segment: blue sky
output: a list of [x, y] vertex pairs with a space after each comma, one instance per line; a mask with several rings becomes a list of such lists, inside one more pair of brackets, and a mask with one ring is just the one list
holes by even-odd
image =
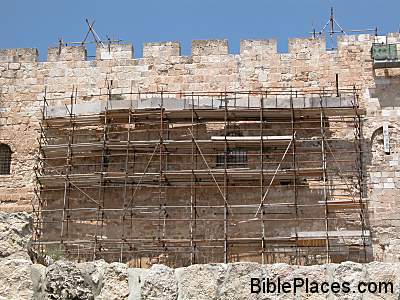
[[84, 19], [96, 20], [95, 29], [104, 40], [106, 35], [133, 43], [135, 48], [135, 57], [141, 57], [143, 42], [168, 41], [180, 41], [182, 46], [182, 54], [190, 54], [191, 39], [229, 39], [230, 53], [238, 53], [240, 39], [263, 38], [277, 38], [279, 42], [279, 51], [287, 51], [287, 38], [308, 36], [313, 24], [319, 30], [329, 18], [330, 7], [334, 6], [338, 22], [346, 29], [368, 28], [378, 26], [380, 33], [394, 32], [399, 30], [400, 22], [399, 14], [400, 8], [400, 0], [371, 1], [367, 0], [248, 0], [244, 1], [234, 0], [145, 0], [141, 1], [103, 0], [2, 0], [0, 24], [0, 48], [35, 47], [39, 49], [41, 58], [45, 59], [48, 46], [57, 45], [58, 38], [62, 37], [66, 41], [80, 41], [84, 38], [87, 28]]

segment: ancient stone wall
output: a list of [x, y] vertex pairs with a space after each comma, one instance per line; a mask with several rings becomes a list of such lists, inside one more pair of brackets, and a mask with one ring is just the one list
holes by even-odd
[[[361, 90], [361, 103], [368, 110], [362, 131], [365, 138], [363, 161], [365, 178], [368, 187], [365, 197], [368, 201], [368, 208], [375, 247], [374, 252], [376, 259], [391, 261], [400, 260], [397, 254], [400, 244], [398, 225], [400, 175], [398, 145], [398, 121], [400, 114], [396, 97], [397, 70], [374, 70], [370, 52], [374, 37], [369, 35], [345, 36], [338, 39], [336, 51], [327, 50], [323, 39], [290, 39], [288, 53], [278, 53], [276, 40], [246, 40], [241, 42], [240, 54], [230, 54], [227, 40], [205, 41], [193, 41], [191, 56], [181, 56], [179, 42], [148, 43], [144, 45], [142, 58], [133, 59], [133, 46], [129, 44], [111, 45], [97, 48], [95, 60], [87, 60], [86, 48], [82, 47], [49, 48], [47, 61], [39, 62], [37, 49], [10, 49], [0, 50], [0, 142], [10, 145], [12, 153], [11, 175], [0, 175], [0, 210], [7, 211], [31, 210], [30, 200], [34, 199], [35, 157], [37, 150], [38, 126], [45, 93], [49, 105], [62, 105], [66, 100], [50, 100], [59, 97], [68, 97], [76, 88], [80, 101], [99, 100], [95, 95], [107, 93], [107, 86], [112, 85], [112, 94], [128, 98], [124, 93], [135, 91], [188, 91], [260, 90], [273, 87], [314, 88], [335, 88], [335, 78], [338, 73], [340, 87], [355, 87]], [[382, 146], [384, 121], [389, 124], [390, 153], [384, 153]], [[387, 36], [388, 43], [400, 44], [400, 34], [394, 33]]]

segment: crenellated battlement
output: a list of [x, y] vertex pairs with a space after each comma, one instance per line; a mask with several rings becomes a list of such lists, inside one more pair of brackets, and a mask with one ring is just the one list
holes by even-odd
[[[387, 36], [378, 37], [368, 34], [337, 36], [337, 50], [328, 50], [326, 47], [326, 42], [325, 38], [293, 38], [288, 41], [288, 54], [294, 55], [295, 58], [301, 58], [305, 59], [315, 56], [321, 55], [335, 51], [339, 54], [344, 51], [349, 47], [357, 46], [365, 50], [371, 47], [372, 43], [384, 41], [388, 43], [400, 44], [400, 33], [388, 33]], [[240, 56], [244, 57], [248, 59], [253, 57], [258, 60], [261, 57], [265, 58], [271, 55], [278, 54], [278, 44], [276, 39], [245, 39], [240, 42]], [[228, 40], [224, 39], [220, 40], [193, 40], [192, 43], [190, 56], [194, 57], [217, 56], [224, 56], [232, 54], [229, 48]], [[166, 41], [164, 42], [151, 42], [143, 44], [143, 58], [148, 59], [160, 58], [166, 60], [171, 57], [177, 57], [181, 56], [181, 46], [179, 42], [175, 41]], [[123, 44], [117, 43], [97, 45], [95, 60], [109, 60], [134, 59], [134, 46], [130, 43]], [[88, 60], [87, 51], [84, 46], [79, 45], [77, 46], [71, 46], [49, 47], [47, 55], [47, 62], [66, 61], [83, 61]], [[38, 62], [38, 50], [33, 48], [17, 48], [15, 49], [0, 49], [0, 63], [25, 62]]]

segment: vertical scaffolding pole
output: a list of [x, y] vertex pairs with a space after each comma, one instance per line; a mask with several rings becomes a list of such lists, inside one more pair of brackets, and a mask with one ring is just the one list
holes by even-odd
[[295, 123], [296, 119], [295, 115], [293, 99], [292, 91], [291, 89], [290, 96], [291, 119], [292, 148], [292, 154], [293, 176], [293, 189], [294, 195], [295, 217], [295, 250], [296, 264], [299, 264], [300, 261], [298, 245], [298, 233], [299, 228], [298, 205], [298, 199], [297, 176], [297, 171], [298, 165], [297, 167], [296, 148], [296, 134]]
[[327, 166], [325, 146], [325, 128], [324, 130], [325, 122], [325, 116], [323, 106], [323, 99], [321, 95], [320, 102], [320, 117], [321, 139], [321, 158], [322, 162], [323, 184], [323, 191], [325, 214], [325, 221], [326, 243], [326, 263], [330, 263], [330, 259], [329, 230], [329, 219], [328, 201], [327, 184]]
[[[265, 208], [263, 200], [264, 190], [264, 142], [263, 138], [264, 134], [264, 106], [263, 95], [261, 95], [260, 102], [260, 137], [261, 135], [260, 142], [260, 158], [261, 162], [260, 183], [260, 194], [261, 212], [260, 216], [261, 222], [261, 256], [262, 264], [266, 264], [265, 257], [265, 224], [264, 222]], [[268, 94], [269, 93], [265, 92], [265, 96], [267, 99]]]
[[[225, 198], [224, 205], [224, 263], [228, 263], [228, 227], [227, 229], [228, 223], [228, 209], [227, 204], [228, 198], [227, 200], [228, 194], [228, 176], [227, 172], [228, 164], [228, 151], [229, 151], [227, 138], [228, 130], [228, 102], [227, 95], [225, 92], [224, 97], [224, 135], [225, 139], [224, 148], [224, 200]], [[221, 93], [221, 95], [221, 100], [223, 97]]]
[[[73, 114], [74, 94], [74, 86], [70, 98], [70, 108], [67, 107], [69, 114], [68, 142], [67, 151], [66, 164], [65, 177], [64, 188], [63, 203], [63, 207], [61, 225], [60, 240], [59, 251], [62, 251], [65, 234], [68, 239], [69, 223], [69, 201], [71, 185], [69, 175], [72, 169], [72, 148], [74, 132]], [[67, 228], [64, 228], [64, 223], [66, 223], [65, 226]]]
[[168, 216], [166, 209], [166, 198], [165, 183], [165, 179], [164, 168], [165, 170], [164, 161], [164, 152], [166, 152], [164, 141], [164, 102], [163, 91], [161, 91], [160, 119], [159, 144], [159, 218], [158, 233], [159, 245], [162, 245], [162, 250], [166, 251], [165, 239], [166, 229], [166, 219]]
[[121, 219], [121, 245], [120, 262], [124, 261], [123, 260], [123, 257], [124, 245], [126, 241], [125, 224], [127, 208], [127, 195], [129, 172], [128, 167], [129, 169], [129, 162], [130, 148], [131, 136], [130, 138], [131, 130], [131, 108], [132, 110], [131, 106], [128, 111], [128, 124], [127, 139], [126, 143], [125, 164], [125, 177], [124, 182], [123, 203], [123, 209]]
[[363, 124], [362, 123], [362, 119], [357, 110], [358, 106], [358, 96], [355, 90], [355, 87], [353, 87], [354, 107], [356, 115], [354, 119], [356, 144], [355, 143], [356, 149], [356, 160], [358, 173], [357, 182], [358, 187], [359, 191], [359, 200], [360, 210], [359, 214], [361, 225], [361, 229], [362, 231], [361, 236], [363, 248], [363, 257], [362, 262], [367, 262], [367, 243], [365, 233], [366, 229], [365, 212], [363, 200], [363, 192], [364, 194], [363, 186], [364, 182], [363, 161], [363, 148], [362, 144], [363, 136], [362, 128]]
[[[96, 227], [94, 241], [94, 247], [93, 260], [95, 260], [97, 256], [97, 249], [100, 253], [102, 250], [102, 246], [101, 242], [103, 238], [104, 220], [104, 210], [105, 200], [104, 196], [105, 190], [105, 186], [104, 175], [107, 170], [108, 166], [107, 144], [108, 130], [108, 106], [111, 99], [111, 92], [112, 88], [111, 83], [108, 87], [108, 98], [104, 113], [104, 121], [102, 139], [102, 151], [100, 169], [99, 185], [98, 196], [98, 205], [96, 219]], [[99, 222], [100, 224], [100, 238], [99, 235]]]
[[[191, 183], [190, 190], [190, 250], [190, 260], [191, 264], [196, 264], [195, 246], [194, 237], [194, 233], [196, 213], [195, 202], [196, 193], [195, 184], [196, 178], [194, 172], [195, 157], [195, 153], [196, 149], [194, 141], [194, 137], [192, 135], [191, 142], [191, 178], [190, 185]], [[192, 100], [191, 115], [191, 128], [192, 134], [194, 131], [194, 96], [192, 92], [191, 102]]]
[[[132, 184], [131, 187], [130, 194], [132, 198], [131, 197], [130, 203], [128, 206], [130, 209], [130, 238], [133, 239], [133, 208], [135, 204], [133, 197], [134, 193], [134, 184]], [[133, 179], [137, 169], [135, 168], [136, 160], [136, 149], [133, 149], [132, 152], [133, 156], [132, 161], [132, 173]], [[138, 94], [138, 101], [140, 104], [141, 98], [141, 94], [139, 89]], [[132, 136], [133, 134], [133, 138], [135, 141], [135, 131], [133, 131]], [[129, 247], [131, 249], [129, 250], [134, 250], [131, 245], [131, 243]], [[139, 267], [141, 267], [141, 258], [140, 260]], [[135, 119], [132, 121], [135, 122]], [[131, 101], [131, 105], [132, 107], [132, 103]]]
[[[34, 191], [37, 201], [37, 208], [33, 202], [33, 211], [35, 215], [36, 220], [34, 220], [34, 238], [33, 236], [34, 243], [38, 243], [36, 247], [39, 254], [43, 254], [43, 248], [40, 243], [43, 230], [43, 214], [42, 210], [45, 204], [42, 198], [43, 187], [39, 180], [39, 175], [44, 173], [44, 161], [46, 157], [45, 153], [43, 150], [43, 139], [47, 144], [47, 138], [44, 129], [40, 123], [39, 150], [37, 164], [38, 167], [34, 169], [36, 178], [36, 183]], [[46, 111], [48, 104], [46, 99], [47, 95], [47, 87], [45, 87], [43, 99], [42, 115], [42, 124], [46, 118]]]

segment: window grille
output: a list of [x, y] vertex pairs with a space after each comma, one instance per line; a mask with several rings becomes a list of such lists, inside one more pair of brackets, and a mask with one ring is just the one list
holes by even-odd
[[[227, 151], [226, 154], [226, 168], [242, 168], [247, 167], [247, 151], [246, 151], [242, 149], [238, 148], [236, 149], [232, 149]], [[225, 164], [225, 153], [219, 153], [217, 154], [217, 158], [216, 167], [219, 168], [224, 168]]]
[[11, 156], [11, 150], [9, 146], [5, 144], [0, 144], [0, 175], [6, 175], [10, 174]]

